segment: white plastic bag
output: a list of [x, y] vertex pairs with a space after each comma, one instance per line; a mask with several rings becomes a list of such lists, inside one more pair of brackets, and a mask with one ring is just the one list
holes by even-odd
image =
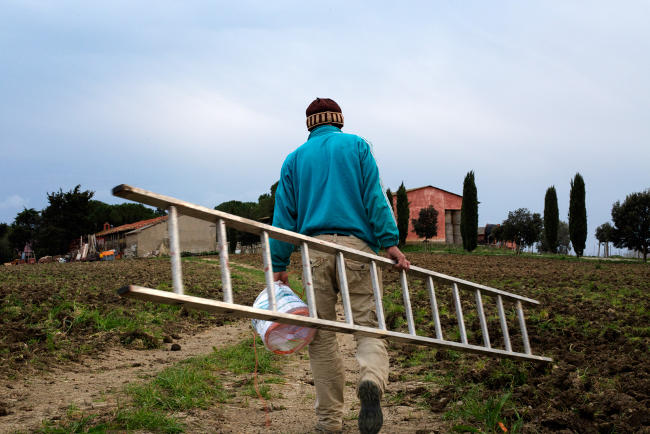
[[[290, 354], [301, 349], [313, 340], [316, 330], [304, 326], [284, 324], [263, 320], [252, 319], [252, 323], [255, 330], [262, 339], [266, 348], [271, 351], [277, 354]], [[305, 316], [309, 316], [309, 311], [308, 306], [288, 287], [279, 281], [274, 283], [274, 290], [277, 307], [278, 312]], [[269, 310], [268, 297], [266, 287], [258, 296], [253, 305], [254, 308]]]

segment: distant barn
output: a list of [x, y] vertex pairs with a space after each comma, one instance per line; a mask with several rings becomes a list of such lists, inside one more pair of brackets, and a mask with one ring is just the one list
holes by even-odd
[[[409, 231], [406, 242], [415, 242], [425, 240], [417, 235], [413, 230], [412, 219], [417, 219], [421, 209], [433, 206], [438, 212], [438, 234], [431, 241], [450, 244], [462, 244], [462, 239], [460, 231], [460, 216], [462, 201], [462, 196], [436, 187], [430, 186], [431, 185], [407, 190], [407, 195], [410, 206]], [[393, 194], [393, 208], [396, 209], [396, 194]]]
[[[146, 257], [169, 253], [169, 238], [167, 224], [167, 215], [156, 218], [145, 220], [116, 227], [112, 227], [107, 223], [102, 231], [96, 233], [98, 247], [104, 250], [115, 249], [117, 253], [126, 256]], [[182, 252], [198, 253], [216, 251], [216, 224], [185, 215], [179, 215], [178, 222], [180, 241], [180, 248]]]

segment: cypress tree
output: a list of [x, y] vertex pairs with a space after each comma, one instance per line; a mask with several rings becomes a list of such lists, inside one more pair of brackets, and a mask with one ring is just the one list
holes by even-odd
[[399, 244], [404, 246], [408, 234], [410, 215], [409, 204], [405, 187], [403, 181], [396, 193], [397, 224], [399, 232]]
[[393, 195], [389, 187], [386, 191], [386, 195], [392, 211], [394, 215]]
[[477, 191], [475, 183], [474, 171], [469, 171], [465, 178], [463, 188], [463, 196], [461, 210], [461, 233], [463, 244], [463, 248], [468, 251], [472, 251], [476, 248], [477, 244], [478, 218], [478, 208]]
[[557, 195], [554, 186], [552, 186], [547, 189], [545, 197], [544, 218], [544, 231], [546, 248], [552, 253], [557, 253], [558, 241], [559, 213], [558, 208]]
[[578, 257], [582, 256], [585, 248], [587, 235], [587, 219], [585, 199], [585, 184], [581, 175], [577, 173], [571, 182], [569, 212], [569, 227], [570, 239], [574, 250]]

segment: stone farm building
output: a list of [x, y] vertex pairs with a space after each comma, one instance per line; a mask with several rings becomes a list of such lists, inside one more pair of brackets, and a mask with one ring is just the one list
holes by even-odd
[[[410, 208], [409, 227], [409, 231], [406, 242], [415, 242], [424, 240], [413, 231], [412, 219], [417, 219], [421, 209], [433, 206], [438, 212], [437, 236], [430, 239], [431, 241], [450, 244], [462, 244], [462, 240], [460, 232], [460, 217], [462, 201], [462, 196], [430, 185], [406, 190]], [[396, 209], [396, 194], [393, 194], [393, 209]]]
[[[95, 234], [99, 249], [104, 250], [115, 249], [118, 254], [129, 256], [145, 257], [169, 252], [169, 241], [167, 215], [155, 218], [136, 222], [115, 227], [111, 227], [107, 222], [102, 231]], [[180, 248], [181, 252], [198, 253], [216, 251], [216, 224], [185, 215], [178, 215], [178, 221]]]

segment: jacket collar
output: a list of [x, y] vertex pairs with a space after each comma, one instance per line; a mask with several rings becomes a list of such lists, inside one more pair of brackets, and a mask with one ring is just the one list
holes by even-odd
[[337, 127], [333, 125], [325, 124], [327, 125], [322, 125], [317, 127], [312, 130], [308, 138], [309, 139], [330, 133], [337, 132], [341, 132], [340, 128]]

